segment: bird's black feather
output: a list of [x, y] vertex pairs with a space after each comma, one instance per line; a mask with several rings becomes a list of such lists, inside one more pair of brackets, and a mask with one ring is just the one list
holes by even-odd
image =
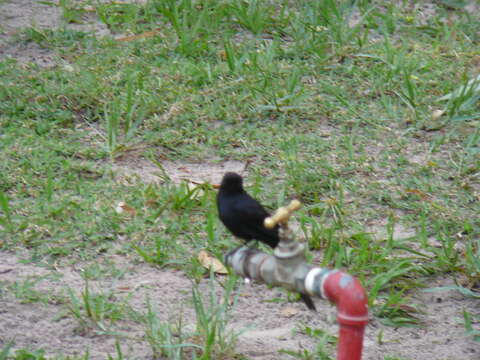
[[237, 173], [226, 173], [223, 179], [217, 198], [217, 205], [220, 219], [222, 222], [233, 235], [246, 241], [257, 240], [262, 242], [275, 249], [279, 242], [278, 226], [272, 229], [265, 228], [263, 223], [265, 218], [270, 215], [260, 204], [247, 193], [243, 190], [242, 178]]

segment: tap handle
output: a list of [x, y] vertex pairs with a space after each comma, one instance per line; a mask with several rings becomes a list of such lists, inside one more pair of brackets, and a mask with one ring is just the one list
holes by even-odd
[[288, 220], [294, 211], [298, 210], [301, 206], [301, 202], [297, 199], [293, 199], [287, 207], [281, 207], [275, 212], [273, 216], [267, 217], [264, 221], [264, 226], [269, 229], [273, 228], [278, 224], [284, 227], [288, 227]]

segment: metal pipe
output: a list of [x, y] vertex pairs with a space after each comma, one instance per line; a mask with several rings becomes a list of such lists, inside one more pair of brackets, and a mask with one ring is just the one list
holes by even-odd
[[287, 289], [327, 299], [336, 304], [337, 308], [337, 320], [340, 326], [337, 353], [337, 360], [361, 360], [364, 332], [366, 326], [368, 322], [368, 299], [363, 288], [357, 279], [341, 271], [314, 267], [305, 263], [304, 245], [296, 241], [293, 233], [288, 227], [288, 220], [294, 211], [300, 208], [301, 204], [298, 200], [294, 200], [286, 207], [279, 208], [274, 215], [265, 219], [264, 224], [266, 228], [272, 228], [278, 224], [280, 241], [274, 252], [274, 256], [266, 254], [256, 249], [245, 247], [241, 247], [229, 252], [225, 256], [225, 263], [233, 268], [236, 273], [244, 277], [257, 280], [270, 285], [281, 286]]
[[340, 326], [337, 354], [337, 360], [360, 360], [362, 352], [364, 331], [368, 320], [368, 314], [367, 297], [363, 288], [357, 279], [341, 271], [315, 267], [306, 264], [304, 260], [303, 245], [294, 241], [289, 229], [284, 229], [279, 246], [275, 249], [274, 256], [266, 254], [256, 249], [245, 247], [241, 247], [227, 253], [225, 257], [225, 263], [233, 268], [235, 272], [241, 276], [263, 282], [270, 285], [279, 286], [302, 293], [321, 297], [329, 300], [337, 305], [337, 320]]
[[307, 291], [313, 295], [320, 293], [320, 296], [336, 304], [337, 308], [337, 321], [340, 325], [337, 352], [337, 360], [360, 360], [363, 346], [363, 340], [365, 328], [368, 322], [368, 300], [365, 291], [360, 283], [357, 279], [346, 273], [336, 270], [332, 270], [317, 268], [312, 268], [305, 279]]

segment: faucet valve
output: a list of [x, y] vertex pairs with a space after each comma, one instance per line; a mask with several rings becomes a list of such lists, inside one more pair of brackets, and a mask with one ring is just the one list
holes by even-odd
[[277, 210], [273, 216], [267, 217], [264, 221], [264, 226], [270, 229], [274, 228], [278, 224], [284, 228], [288, 228], [288, 221], [293, 212], [297, 210], [301, 207], [301, 202], [296, 199], [291, 201], [289, 205], [285, 207], [281, 207]]

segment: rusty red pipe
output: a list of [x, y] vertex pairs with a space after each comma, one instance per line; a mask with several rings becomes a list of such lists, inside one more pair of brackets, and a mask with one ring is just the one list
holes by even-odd
[[324, 275], [321, 286], [323, 296], [337, 305], [337, 320], [340, 326], [337, 353], [337, 360], [360, 360], [362, 356], [363, 340], [365, 328], [368, 322], [368, 299], [364, 290], [358, 279], [340, 271], [332, 271]]

